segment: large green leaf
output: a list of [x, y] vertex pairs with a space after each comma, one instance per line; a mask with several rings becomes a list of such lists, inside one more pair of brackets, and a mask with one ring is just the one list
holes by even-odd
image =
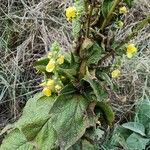
[[42, 93], [36, 95], [28, 101], [24, 109], [23, 113], [21, 117], [15, 125], [18, 128], [23, 132], [28, 140], [33, 140], [41, 129], [44, 124], [48, 121], [50, 117], [48, 113], [49, 113], [50, 108], [52, 107], [55, 100], [55, 98], [53, 97], [46, 97], [42, 95]]
[[143, 124], [136, 122], [128, 122], [123, 124], [122, 123], [122, 127], [123, 127], [137, 133], [143, 136], [145, 136], [145, 126], [144, 128]]
[[7, 135], [3, 141], [2, 146], [1, 144], [0, 150], [36, 150], [36, 149], [32, 142], [28, 142], [25, 137], [23, 133], [22, 132], [21, 133], [19, 129], [15, 129], [13, 130]]
[[92, 125], [89, 120], [86, 110], [89, 104], [87, 100], [81, 95], [77, 94], [62, 94], [64, 95], [60, 95], [55, 102], [53, 107], [50, 112], [51, 115], [53, 119], [52, 121], [55, 122], [54, 129], [56, 130], [59, 142], [59, 145], [61, 150], [65, 150], [67, 149], [74, 144], [82, 137], [85, 132], [86, 128], [90, 127]]
[[149, 141], [149, 139], [145, 138], [144, 138], [141, 136], [135, 133], [131, 134], [127, 139], [126, 142], [129, 148], [129, 150], [145, 150], [146, 145]]
[[52, 120], [50, 118], [42, 127], [38, 134], [37, 134], [36, 138], [35, 142], [36, 140], [37, 145], [40, 150], [49, 150], [54, 148], [58, 146], [57, 143], [57, 136], [56, 132], [53, 127], [52, 125], [54, 124], [50, 121]]
[[103, 101], [107, 100], [108, 96], [108, 94], [104, 89], [100, 83], [96, 78], [97, 77], [94, 77], [91, 75], [90, 74], [87, 69], [87, 72], [84, 78], [82, 79], [87, 82], [88, 82], [93, 90], [94, 93], [96, 97], [96, 100], [100, 102]]

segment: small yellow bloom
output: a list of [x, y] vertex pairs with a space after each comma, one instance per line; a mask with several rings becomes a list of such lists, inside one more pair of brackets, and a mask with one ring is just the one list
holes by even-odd
[[56, 84], [55, 89], [57, 92], [61, 90], [63, 88], [59, 85], [57, 85]]
[[47, 84], [47, 86], [51, 87], [52, 89], [55, 83], [54, 80], [50, 79], [48, 79]]
[[54, 60], [50, 60], [46, 67], [46, 71], [48, 72], [52, 72], [55, 68], [55, 61]]
[[48, 52], [48, 57], [49, 59], [52, 58], [52, 54], [53, 56], [52, 52]]
[[118, 21], [118, 25], [121, 29], [123, 27], [124, 23], [122, 21]]
[[126, 13], [127, 12], [127, 8], [124, 6], [119, 8], [119, 13], [122, 14]]
[[51, 96], [52, 92], [51, 91], [48, 87], [45, 87], [42, 92], [44, 95], [48, 97]]
[[57, 58], [57, 62], [60, 64], [63, 64], [64, 62], [64, 55], [60, 55], [58, 59]]
[[112, 78], [116, 78], [116, 77], [120, 76], [121, 73], [120, 70], [116, 69], [117, 70], [113, 70], [111, 74]]
[[127, 46], [127, 56], [128, 58], [132, 58], [133, 56], [137, 51], [137, 49], [133, 43], [129, 44]]
[[74, 18], [76, 15], [76, 8], [72, 6], [68, 7], [65, 11], [66, 11], [66, 17], [69, 19]]

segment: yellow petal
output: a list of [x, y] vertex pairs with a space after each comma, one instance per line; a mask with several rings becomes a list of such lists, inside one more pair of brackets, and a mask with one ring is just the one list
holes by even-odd
[[60, 64], [63, 64], [64, 62], [64, 55], [60, 55], [58, 59], [57, 58], [57, 62]]
[[52, 60], [51, 62], [50, 60], [46, 67], [46, 71], [48, 72], [52, 72], [55, 68], [55, 61]]
[[71, 6], [69, 7], [65, 10], [66, 12], [66, 16], [68, 19], [73, 18], [76, 16], [76, 8], [72, 6], [71, 8]]
[[55, 89], [57, 92], [61, 90], [63, 88], [59, 85], [57, 85], [56, 84]]
[[52, 94], [50, 89], [47, 87], [45, 87], [42, 92], [44, 95], [48, 97], [52, 95], [50, 94]]
[[119, 8], [119, 13], [122, 14], [126, 13], [127, 12], [127, 8], [124, 6]]
[[112, 78], [116, 78], [116, 77], [120, 76], [121, 73], [120, 70], [116, 69], [117, 70], [113, 70], [111, 74]]
[[127, 53], [131, 53], [132, 54], [137, 52], [137, 49], [133, 43], [131, 43], [127, 45]]

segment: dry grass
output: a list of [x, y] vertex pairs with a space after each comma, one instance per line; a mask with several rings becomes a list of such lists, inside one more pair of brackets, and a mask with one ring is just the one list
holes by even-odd
[[[63, 50], [68, 50], [71, 42], [70, 29], [70, 24], [66, 20], [63, 13], [65, 6], [71, 1], [55, 0], [19, 0], [21, 1], [13, 0], [8, 1], [4, 0], [1, 0], [0, 7], [0, 57], [1, 55], [0, 64], [0, 129], [10, 121], [15, 120], [25, 103], [27, 99], [39, 90], [38, 84], [42, 77], [34, 70], [32, 65], [35, 60], [47, 52], [51, 43], [56, 40], [60, 42]], [[124, 63], [121, 78], [117, 81], [120, 86], [120, 91], [116, 93], [118, 99], [113, 103], [114, 109], [118, 112], [119, 116], [124, 116], [124, 111], [130, 111], [134, 104], [134, 101], [139, 99], [142, 96], [150, 96], [150, 82], [149, 77], [150, 79], [150, 53], [149, 48], [150, 32], [150, 26], [146, 26], [133, 40], [139, 46], [139, 52], [133, 59], [129, 60], [125, 58], [123, 59]], [[135, 6], [128, 14], [122, 18], [125, 20], [126, 27], [122, 30], [118, 30], [116, 33], [116, 40], [120, 39], [127, 35], [129, 30], [144, 16], [150, 13], [150, 4], [149, 0], [137, 0]]]

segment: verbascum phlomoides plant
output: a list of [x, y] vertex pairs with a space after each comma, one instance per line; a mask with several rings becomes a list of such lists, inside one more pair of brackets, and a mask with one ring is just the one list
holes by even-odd
[[72, 50], [62, 53], [60, 44], [58, 42], [54, 42], [51, 46], [48, 53], [33, 64], [36, 69], [43, 73], [43, 80], [40, 84], [42, 90], [31, 98], [28, 101], [19, 120], [3, 130], [8, 132], [2, 132], [5, 136], [0, 148], [0, 150], [69, 150], [79, 149], [77, 150], [99, 149], [99, 143], [104, 135], [103, 129], [111, 128], [115, 117], [111, 104], [110, 91], [113, 91], [115, 86], [114, 78], [118, 78], [121, 74], [121, 62], [123, 55], [127, 56], [129, 60], [136, 55], [138, 51], [138, 47], [130, 41], [138, 32], [141, 29], [150, 21], [150, 16], [147, 16], [138, 22], [129, 35], [123, 40], [118, 42], [114, 41], [115, 37], [114, 32], [119, 28], [123, 28], [124, 24], [121, 16], [128, 12], [132, 4], [132, 0], [75, 0], [74, 4], [67, 7], [64, 11], [67, 21], [72, 22], [72, 30], [73, 42]]

